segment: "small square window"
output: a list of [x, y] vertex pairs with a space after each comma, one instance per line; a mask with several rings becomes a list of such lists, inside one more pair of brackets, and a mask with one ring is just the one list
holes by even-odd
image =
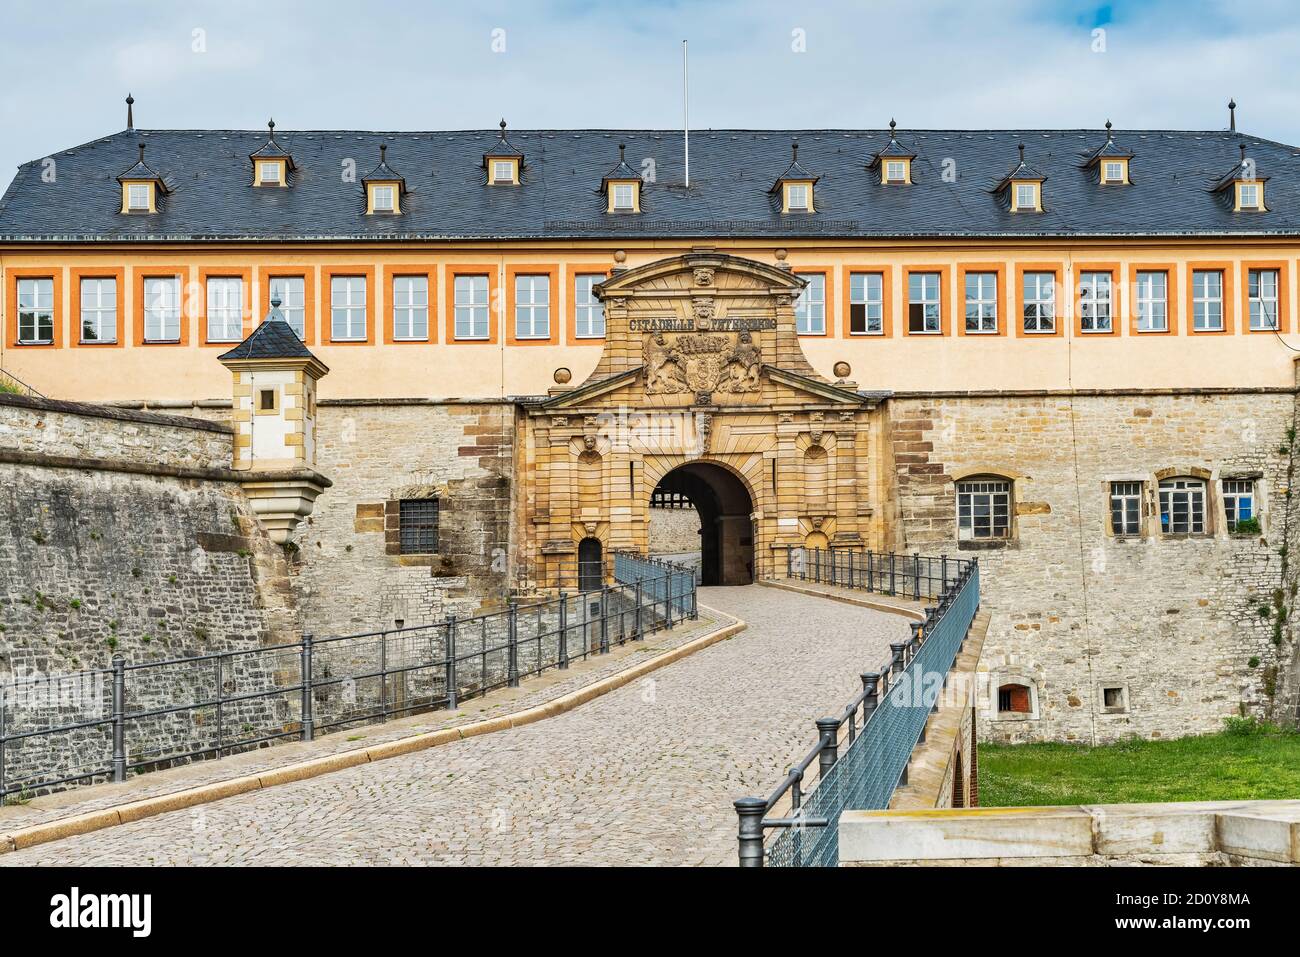
[[1260, 199], [1260, 189], [1258, 184], [1254, 183], [1241, 183], [1239, 186], [1239, 205], [1241, 209], [1257, 209], [1261, 206]]
[[807, 211], [810, 207], [810, 192], [807, 183], [788, 184], [787, 193], [788, 210], [793, 211]]
[[438, 549], [439, 500], [435, 498], [420, 498], [416, 499], [402, 499], [399, 503], [399, 541], [401, 554], [427, 554], [436, 553]]
[[128, 199], [128, 209], [134, 211], [148, 211], [150, 207], [150, 189], [148, 184], [130, 184], [127, 189]]
[[373, 186], [373, 209], [376, 211], [390, 212], [394, 210], [394, 200], [395, 194], [394, 187], [390, 185]]
[[1038, 207], [1038, 183], [1021, 183], [1015, 185], [1013, 211], [1036, 211]]
[[1128, 711], [1127, 696], [1127, 689], [1123, 686], [1102, 687], [1102, 702], [1103, 710], [1108, 713], [1119, 713]]
[[1122, 183], [1125, 181], [1124, 168], [1124, 163], [1120, 161], [1111, 160], [1103, 162], [1103, 182], [1108, 183]]
[[263, 183], [278, 184], [280, 181], [280, 164], [276, 162], [259, 162], [258, 169], [259, 181]]
[[514, 183], [514, 164], [508, 160], [495, 160], [492, 165], [492, 178], [494, 183]]
[[998, 713], [1032, 714], [1033, 710], [1031, 692], [1028, 686], [1020, 684], [1009, 684], [998, 687]]
[[1242, 534], [1256, 534], [1261, 531], [1255, 498], [1255, 481], [1251, 479], [1225, 479], [1222, 483], [1222, 490], [1226, 524], [1230, 532]]
[[273, 412], [277, 411], [277, 390], [273, 389], [258, 389], [258, 412]]
[[886, 162], [885, 170], [886, 174], [886, 182], [895, 183], [905, 182], [907, 177], [907, 164], [900, 160], [891, 160]]
[[622, 212], [629, 212], [635, 210], [635, 185], [630, 183], [613, 184], [613, 209]]

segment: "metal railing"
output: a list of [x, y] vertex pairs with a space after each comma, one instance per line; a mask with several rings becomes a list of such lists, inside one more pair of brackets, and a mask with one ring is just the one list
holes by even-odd
[[[924, 740], [926, 725], [979, 608], [979, 570], [977, 560], [954, 562], [910, 556], [912, 576], [909, 580], [913, 594], [932, 578], [925, 563], [939, 561], [941, 587], [937, 605], [926, 608], [924, 622], [912, 623], [910, 641], [891, 644], [891, 656], [882, 671], [861, 673], [862, 689], [838, 716], [817, 719], [818, 742], [767, 798], [747, 797], [733, 802], [739, 819], [739, 861], [741, 866], [835, 866], [838, 862], [838, 821], [843, 810], [885, 809], [897, 787], [907, 783], [908, 767], [914, 747]], [[843, 577], [834, 584], [879, 590], [879, 581], [865, 575], [852, 585]], [[816, 761], [819, 775], [815, 788], [805, 795], [804, 777]], [[783, 818], [768, 815], [788, 797], [788, 810]], [[900, 569], [896, 556], [883, 556], [895, 576]], [[776, 832], [771, 841], [765, 840], [769, 830]]]
[[785, 574], [787, 578], [864, 590], [884, 595], [908, 598], [919, 601], [938, 599], [951, 587], [969, 564], [968, 560], [950, 558], [946, 555], [924, 557], [918, 553], [905, 554], [878, 552], [853, 548], [815, 549], [792, 548], [787, 552]]
[[0, 796], [43, 793], [81, 782], [125, 779], [128, 774], [206, 757], [218, 757], [287, 739], [312, 740], [316, 733], [442, 708], [455, 709], [462, 700], [583, 659], [697, 616], [693, 573], [675, 566], [626, 557], [620, 560], [614, 583], [529, 604], [511, 603], [505, 611], [325, 639], [305, 634], [300, 642], [135, 664], [115, 655], [110, 668], [55, 675], [0, 677]]

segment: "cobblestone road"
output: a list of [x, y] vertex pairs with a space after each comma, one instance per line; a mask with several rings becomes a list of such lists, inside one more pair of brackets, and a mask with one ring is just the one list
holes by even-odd
[[759, 586], [700, 590], [700, 602], [748, 621], [748, 630], [564, 715], [517, 729], [476, 738], [0, 856], [0, 865], [67, 864], [127, 865], [132, 864], [731, 864], [735, 853], [733, 798], [768, 792], [815, 738], [814, 718], [833, 712], [861, 686], [856, 675], [883, 662], [889, 642], [906, 639], [905, 618]]

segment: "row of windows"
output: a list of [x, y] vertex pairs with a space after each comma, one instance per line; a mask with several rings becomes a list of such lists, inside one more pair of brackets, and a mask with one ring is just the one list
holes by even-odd
[[[1025, 333], [1055, 333], [1059, 316], [1057, 273], [1050, 271], [1025, 271], [1021, 281], [1022, 328]], [[1116, 314], [1115, 285], [1111, 271], [1080, 271], [1078, 289], [1080, 328], [1085, 332], [1112, 333]], [[883, 273], [857, 271], [849, 274], [850, 333], [871, 335], [884, 333], [884, 304]], [[908, 274], [907, 305], [907, 331], [912, 334], [941, 333], [941, 273], [916, 271]], [[965, 330], [968, 334], [998, 333], [998, 272], [965, 272], [964, 304]], [[1135, 277], [1136, 328], [1142, 332], [1163, 332], [1169, 329], [1169, 274], [1167, 270], [1137, 270]], [[1224, 332], [1224, 272], [1220, 269], [1192, 269], [1192, 330], [1204, 332]], [[1276, 267], [1247, 269], [1247, 303], [1251, 331], [1278, 330], [1280, 273]], [[807, 336], [826, 333], [826, 273], [797, 274], [809, 282], [795, 303], [796, 331]]]
[[[116, 343], [119, 297], [116, 278], [81, 278], [80, 283], [80, 341], [84, 343]], [[206, 279], [206, 337], [208, 342], [238, 342], [242, 339], [246, 289], [242, 279], [221, 277]], [[175, 276], [143, 279], [144, 341], [149, 342], [179, 342], [181, 333], [181, 278]], [[330, 334], [333, 341], [364, 341], [367, 337], [367, 278], [363, 276], [335, 276], [330, 279]], [[48, 344], [54, 339], [54, 280], [50, 278], [17, 279], [18, 340], [24, 344]], [[396, 276], [392, 285], [393, 335], [398, 340], [420, 341], [429, 339], [429, 289], [427, 276]], [[547, 339], [551, 336], [550, 275], [520, 275], [515, 278], [515, 336], [519, 339]], [[454, 337], [465, 340], [486, 340], [489, 336], [489, 278], [485, 275], [457, 275], [453, 291]], [[578, 338], [602, 338], [605, 334], [605, 313], [592, 288], [606, 277], [602, 274], [576, 275], [574, 283], [575, 332]], [[301, 277], [279, 277], [269, 280], [270, 300], [280, 299], [282, 314], [300, 338], [305, 338], [305, 280]]]
[[[995, 477], [984, 477], [956, 482], [957, 531], [959, 541], [992, 541], [1009, 539], [1012, 534], [1012, 482]], [[1174, 477], [1158, 481], [1157, 507], [1160, 533], [1167, 535], [1206, 535], [1210, 530], [1207, 512], [1207, 481], [1194, 477]], [[1118, 537], [1139, 537], [1145, 534], [1146, 511], [1143, 481], [1111, 481], [1109, 488], [1109, 517], [1111, 533]], [[1221, 494], [1227, 530], [1232, 533], [1253, 534], [1260, 531], [1254, 478], [1221, 480]]]

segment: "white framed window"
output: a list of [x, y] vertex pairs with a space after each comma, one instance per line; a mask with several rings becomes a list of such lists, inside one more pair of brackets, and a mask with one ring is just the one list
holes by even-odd
[[850, 274], [850, 333], [857, 335], [883, 335], [883, 274], [876, 272], [856, 272]]
[[602, 304], [594, 293], [593, 287], [606, 279], [603, 274], [580, 274], [575, 276], [574, 306], [575, 324], [575, 334], [577, 338], [601, 338], [605, 336], [605, 317]]
[[180, 277], [156, 277], [144, 279], [144, 338], [146, 342], [177, 342], [180, 338], [181, 286]]
[[[1259, 531], [1259, 525], [1255, 499], [1255, 481], [1251, 479], [1225, 479], [1222, 483], [1222, 491], [1227, 529], [1231, 531]], [[1249, 523], [1253, 528], [1241, 524]]]
[[1167, 273], [1161, 270], [1156, 271], [1138, 271], [1136, 277], [1137, 327], [1139, 332], [1162, 332], [1168, 330]]
[[962, 541], [1003, 540], [1010, 537], [1010, 522], [1011, 484], [1008, 480], [993, 478], [982, 478], [956, 482], [958, 539]]
[[1103, 181], [1107, 183], [1121, 183], [1125, 180], [1124, 171], [1124, 163], [1119, 161], [1111, 160], [1103, 161]]
[[366, 278], [362, 276], [333, 276], [331, 280], [331, 338], [336, 341], [364, 341], [367, 335], [366, 320]]
[[1223, 320], [1223, 274], [1221, 270], [1192, 270], [1192, 304], [1193, 310], [1192, 321], [1194, 331], [1222, 331], [1224, 327]]
[[798, 277], [807, 280], [807, 284], [794, 303], [794, 312], [796, 320], [796, 332], [800, 334], [825, 335], [826, 279], [825, 273], [795, 273]]
[[1101, 332], [1110, 333], [1113, 329], [1112, 273], [1103, 271], [1084, 271], [1080, 277], [1080, 327], [1083, 332]]
[[613, 197], [613, 209], [617, 211], [633, 211], [635, 207], [635, 197], [636, 185], [631, 183], [617, 183], [612, 185]]
[[940, 273], [923, 272], [908, 274], [909, 295], [908, 318], [908, 333], [939, 333], [941, 328]]
[[1173, 478], [1160, 481], [1159, 494], [1162, 532], [1166, 534], [1203, 534], [1205, 530], [1205, 481], [1193, 478]]
[[429, 301], [428, 279], [425, 275], [395, 276], [393, 282], [393, 339], [409, 341], [423, 341], [428, 339]]
[[117, 341], [117, 283], [115, 278], [87, 277], [80, 280], [80, 341], [84, 343], [112, 343]]
[[1018, 210], [1033, 211], [1037, 209], [1038, 203], [1038, 183], [1021, 183], [1015, 185], [1014, 208]]
[[1142, 481], [1115, 481], [1110, 483], [1110, 509], [1112, 534], [1116, 536], [1137, 536], [1141, 534], [1141, 521]]
[[549, 275], [520, 275], [515, 278], [515, 339], [547, 339], [550, 334], [549, 290]]
[[1056, 278], [1053, 272], [1027, 272], [1023, 274], [1022, 293], [1023, 328], [1026, 333], [1050, 333], [1055, 331], [1055, 316]]
[[291, 276], [287, 277], [272, 277], [269, 282], [269, 294], [271, 300], [279, 299], [281, 312], [287, 322], [300, 339], [305, 339], [305, 278], [300, 276]]
[[373, 209], [376, 211], [393, 211], [395, 207], [395, 187], [391, 185], [377, 185], [372, 188]]
[[484, 275], [460, 275], [455, 277], [453, 293], [454, 299], [454, 337], [459, 340], [487, 339], [489, 335], [489, 284], [488, 277]]
[[280, 183], [280, 163], [269, 161], [262, 161], [258, 163], [258, 173], [259, 181], [263, 183]]
[[1243, 209], [1257, 209], [1261, 206], [1260, 199], [1260, 188], [1258, 183], [1240, 183], [1238, 186], [1239, 207]]
[[787, 184], [787, 194], [788, 210], [793, 211], [807, 211], [810, 207], [810, 192], [808, 184], [804, 183]]
[[1278, 329], [1278, 304], [1279, 274], [1277, 269], [1249, 269], [1248, 274], [1248, 296], [1250, 329], [1258, 331]]
[[53, 342], [54, 321], [53, 312], [53, 278], [48, 278], [17, 279], [18, 319], [18, 342], [28, 344], [44, 344]]
[[237, 342], [242, 339], [243, 281], [236, 277], [215, 277], [207, 279], [206, 288], [207, 312], [207, 342]]
[[998, 329], [997, 304], [997, 274], [993, 272], [966, 272], [965, 277], [965, 329], [967, 333], [996, 333]]
[[885, 165], [886, 181], [892, 183], [905, 182], [907, 173], [907, 164], [901, 160], [888, 160]]
[[136, 184], [127, 184], [128, 210], [147, 211], [150, 207], [150, 188], [148, 184], [140, 183]]
[[493, 163], [493, 183], [513, 183], [514, 179], [514, 164], [508, 160], [495, 160]]

